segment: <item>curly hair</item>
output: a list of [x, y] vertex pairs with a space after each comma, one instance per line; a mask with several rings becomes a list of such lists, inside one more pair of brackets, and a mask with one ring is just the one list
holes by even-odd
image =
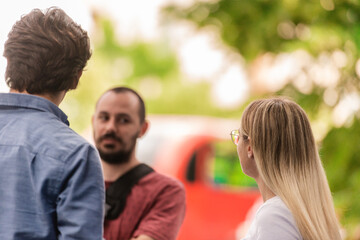
[[87, 61], [91, 57], [90, 42], [87, 32], [82, 29], [80, 25], [76, 24], [63, 10], [55, 7], [50, 7], [43, 12], [39, 9], [32, 10], [29, 14], [22, 16], [20, 20], [15, 23], [8, 35], [8, 38], [4, 46], [4, 56], [7, 60], [7, 66], [5, 76], [6, 82], [10, 88], [14, 89], [21, 92], [26, 91], [31, 94], [54, 93], [65, 90], [75, 89], [78, 83], [80, 74], [86, 65]]

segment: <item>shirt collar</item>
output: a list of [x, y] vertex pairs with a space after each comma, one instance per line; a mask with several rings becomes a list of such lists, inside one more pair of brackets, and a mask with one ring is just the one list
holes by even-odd
[[0, 106], [16, 107], [33, 109], [46, 112], [49, 112], [55, 115], [60, 120], [64, 123], [69, 126], [69, 123], [67, 115], [59, 108], [55, 104], [48, 100], [44, 98], [29, 94], [13, 93], [0, 93]]

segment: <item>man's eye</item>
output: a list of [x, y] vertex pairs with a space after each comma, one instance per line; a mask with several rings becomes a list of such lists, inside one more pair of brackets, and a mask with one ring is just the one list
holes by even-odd
[[108, 117], [106, 116], [102, 116], [104, 115], [98, 117], [98, 119], [102, 121], [104, 121], [108, 120]]
[[128, 123], [129, 121], [129, 119], [125, 118], [119, 118], [118, 122], [124, 124], [124, 123]]

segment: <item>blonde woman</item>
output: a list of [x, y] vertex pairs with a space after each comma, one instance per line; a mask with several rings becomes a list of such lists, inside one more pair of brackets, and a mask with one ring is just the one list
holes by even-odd
[[341, 240], [338, 223], [336, 217], [331, 194], [326, 177], [316, 146], [310, 124], [306, 114], [302, 108], [293, 101], [283, 98], [272, 98], [253, 101], [245, 110], [242, 117], [240, 130], [231, 131], [232, 139], [237, 146], [238, 155], [243, 172], [256, 180], [264, 202], [258, 210], [250, 228], [244, 240], [286, 240], [299, 239], [310, 240]]

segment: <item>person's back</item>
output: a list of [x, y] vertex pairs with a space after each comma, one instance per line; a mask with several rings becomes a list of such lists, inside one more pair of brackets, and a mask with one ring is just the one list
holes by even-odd
[[291, 212], [281, 199], [277, 196], [276, 196], [269, 199], [264, 203], [260, 206], [256, 213], [255, 217], [246, 236], [241, 240], [250, 240], [254, 239], [269, 240], [275, 239], [280, 240], [286, 240], [290, 239], [297, 240], [301, 240], [303, 239], [297, 227], [296, 222]]
[[304, 110], [296, 102], [280, 97], [255, 100], [248, 105], [242, 115], [240, 128], [231, 132], [232, 140], [236, 145], [242, 171], [247, 175], [253, 178], [257, 183], [264, 202], [258, 211], [248, 233], [244, 240], [293, 239], [322, 240], [341, 240], [340, 231], [334, 207], [330, 190], [313, 135], [310, 122]]
[[[26, 240], [71, 239], [101, 239], [102, 235], [104, 188], [100, 162], [97, 151], [81, 137], [68, 127], [67, 116], [58, 107], [68, 90], [76, 87], [82, 70], [90, 56], [87, 34], [60, 9], [53, 8], [43, 13], [39, 10], [34, 10], [15, 24], [5, 45], [4, 55], [8, 61], [6, 80], [10, 88], [10, 93], [0, 93], [0, 177], [0, 239]], [[69, 51], [65, 48], [70, 41]], [[38, 41], [36, 37], [41, 37], [43, 41]], [[51, 51], [59, 55], [54, 56]], [[51, 46], [56, 44], [58, 48]]]
[[[87, 229], [83, 229], [81, 217], [89, 216], [100, 217], [97, 209], [93, 210], [91, 199], [83, 202], [84, 206], [76, 206], [81, 203], [74, 200], [81, 199], [83, 195], [98, 198], [97, 194], [89, 194], [87, 191], [102, 185], [101, 181], [96, 184], [85, 186], [80, 182], [95, 177], [91, 174], [99, 174], [100, 168], [94, 168], [97, 164], [98, 159], [93, 157], [97, 154], [81, 137], [77, 135], [62, 122], [67, 119], [57, 111], [57, 116], [50, 112], [43, 111], [46, 109], [56, 112], [55, 105], [44, 99], [33, 96], [21, 96], [24, 103], [17, 106], [4, 103], [9, 99], [18, 98], [17, 94], [2, 94], [0, 101], [0, 149], [1, 156], [0, 166], [0, 239], [55, 239], [59, 228], [69, 237], [82, 235], [85, 239]], [[79, 207], [89, 212], [84, 214], [80, 212], [76, 215], [70, 211]], [[63, 215], [69, 222], [60, 223], [56, 219], [64, 219], [57, 215]], [[88, 221], [95, 230], [97, 221]], [[76, 171], [77, 168], [89, 170], [86, 171]], [[74, 190], [70, 185], [79, 186]], [[65, 226], [71, 222], [73, 226]], [[74, 173], [83, 175], [72, 176]], [[27, 108], [30, 104], [31, 108]]]

